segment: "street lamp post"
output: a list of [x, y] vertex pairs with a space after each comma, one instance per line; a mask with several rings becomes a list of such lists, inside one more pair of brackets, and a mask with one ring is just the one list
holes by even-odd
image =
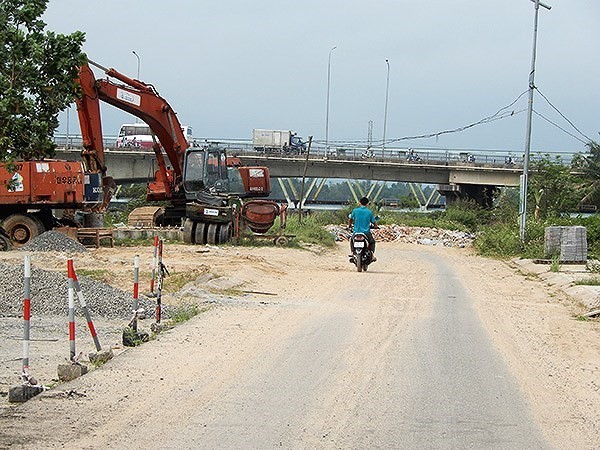
[[538, 23], [539, 7], [541, 6], [550, 11], [551, 7], [542, 3], [538, 0], [530, 0], [535, 4], [534, 23], [533, 48], [532, 50], [531, 67], [529, 77], [528, 109], [526, 135], [524, 157], [523, 171], [521, 183], [520, 204], [520, 239], [524, 244], [526, 237], [527, 194], [528, 188], [528, 175], [531, 140], [532, 118], [535, 83], [534, 84], [535, 74]]
[[139, 80], [140, 76], [140, 58], [136, 51], [132, 51], [132, 53], [136, 56], [137, 60], [137, 80]]
[[325, 145], [325, 149], [326, 155], [328, 151], [329, 131], [329, 115], [330, 93], [330, 85], [331, 63], [331, 59], [332, 53], [338, 46], [333, 46], [329, 52], [328, 62], [327, 83], [327, 88], [326, 111], [326, 128]]
[[386, 91], [385, 104], [384, 113], [383, 134], [382, 149], [382, 153], [385, 149], [386, 138], [387, 116], [388, 105], [389, 91], [390, 67], [389, 61], [387, 58], [385, 61], [387, 65], [387, 74]]
[[[137, 60], [137, 79], [139, 82], [140, 78], [140, 57], [136, 52], [135, 50], [131, 52], [136, 56]], [[141, 122], [139, 118], [136, 117], [136, 123], [140, 123]]]

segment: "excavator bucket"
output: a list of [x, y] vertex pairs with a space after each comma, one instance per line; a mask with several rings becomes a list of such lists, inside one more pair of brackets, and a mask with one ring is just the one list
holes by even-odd
[[160, 223], [165, 211], [163, 207], [149, 206], [136, 208], [128, 215], [128, 226], [139, 228], [151, 228], [155, 227]]
[[273, 226], [275, 219], [282, 213], [280, 205], [274, 202], [266, 200], [252, 200], [244, 204], [241, 212], [242, 218], [251, 230], [256, 233], [265, 233]]

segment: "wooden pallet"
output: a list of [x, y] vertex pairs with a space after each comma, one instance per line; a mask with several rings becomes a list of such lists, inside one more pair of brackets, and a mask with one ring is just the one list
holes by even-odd
[[87, 247], [91, 247], [100, 248], [102, 240], [108, 240], [111, 248], [114, 246], [113, 229], [97, 228], [77, 228], [77, 237], [78, 241]]

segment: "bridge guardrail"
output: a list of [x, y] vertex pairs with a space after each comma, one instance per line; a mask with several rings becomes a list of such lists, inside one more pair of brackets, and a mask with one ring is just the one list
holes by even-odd
[[[347, 161], [357, 161], [390, 162], [416, 164], [430, 164], [441, 165], [507, 168], [523, 168], [523, 156], [507, 150], [479, 150], [416, 148], [393, 148], [339, 147], [326, 149], [324, 145], [313, 145], [310, 152], [310, 158]], [[230, 155], [247, 156], [269, 156], [283, 158], [303, 158], [304, 154], [283, 151], [275, 152], [264, 152], [254, 149], [251, 142], [224, 142], [219, 140], [203, 139], [196, 139], [193, 144], [206, 143], [215, 143], [226, 149]], [[54, 141], [60, 148], [75, 149], [82, 149], [82, 139], [80, 135], [55, 135]], [[105, 150], [110, 151], [141, 151], [136, 149], [115, 148], [116, 136], [107, 136], [103, 139]], [[573, 153], [550, 153], [559, 157], [565, 164], [569, 164], [573, 157]], [[541, 158], [542, 153], [531, 152], [531, 158], [534, 161]]]

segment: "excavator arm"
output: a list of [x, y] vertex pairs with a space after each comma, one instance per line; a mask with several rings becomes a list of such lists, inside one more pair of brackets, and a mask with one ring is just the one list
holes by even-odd
[[[81, 95], [77, 101], [78, 112], [83, 141], [82, 157], [87, 170], [102, 173], [106, 177], [99, 101], [103, 101], [138, 117], [148, 125], [160, 143], [155, 142], [153, 147], [156, 157], [158, 167], [154, 182], [149, 185], [148, 198], [152, 200], [168, 200], [184, 195], [182, 190], [184, 153], [189, 144], [184, 136], [179, 120], [168, 102], [160, 96], [152, 85], [128, 77], [113, 69], [108, 69], [88, 59], [89, 63], [80, 68], [78, 83], [81, 87]], [[109, 79], [96, 79], [89, 64], [99, 68], [109, 77], [119, 80], [122, 84], [116, 83]], [[171, 167], [167, 167], [163, 148]]]

